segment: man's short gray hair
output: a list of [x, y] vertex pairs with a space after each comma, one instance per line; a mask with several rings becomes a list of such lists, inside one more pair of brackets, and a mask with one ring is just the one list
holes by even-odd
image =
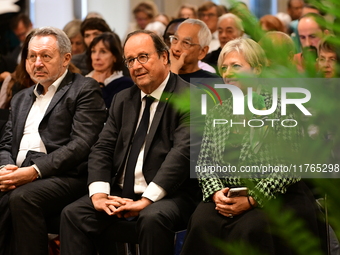
[[200, 26], [200, 31], [199, 29], [198, 35], [199, 43], [202, 48], [206, 46], [209, 46], [210, 42], [211, 42], [212, 36], [210, 31], [206, 24], [202, 21], [197, 19], [187, 19], [180, 24], [178, 28], [184, 24], [189, 24], [196, 25]]
[[62, 55], [69, 53], [71, 53], [71, 44], [70, 40], [66, 34], [65, 33], [65, 32], [60, 29], [53, 27], [43, 27], [36, 29], [36, 30], [32, 36], [31, 41], [30, 39], [30, 43], [34, 37], [41, 36], [55, 36], [56, 40], [57, 40], [57, 44], [59, 48], [59, 53]]
[[233, 19], [237, 28], [238, 29], [243, 32], [244, 32], [244, 30], [243, 26], [242, 21], [239, 17], [234, 14], [230, 13], [226, 13], [219, 17], [218, 21], [218, 25], [224, 20], [229, 18]]

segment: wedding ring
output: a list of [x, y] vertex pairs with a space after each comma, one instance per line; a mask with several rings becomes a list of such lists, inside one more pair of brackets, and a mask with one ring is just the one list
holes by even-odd
[[233, 214], [229, 214], [229, 218], [233, 218]]

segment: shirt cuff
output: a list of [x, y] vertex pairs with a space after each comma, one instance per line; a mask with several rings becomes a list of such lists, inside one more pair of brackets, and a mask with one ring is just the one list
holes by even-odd
[[39, 178], [42, 178], [41, 172], [40, 171], [36, 164], [32, 165], [38, 174]]
[[166, 191], [161, 187], [155, 183], [154, 182], [150, 182], [146, 189], [142, 195], [142, 197], [145, 197], [154, 202], [155, 202], [159, 200], [166, 196]]
[[100, 193], [104, 193], [108, 195], [110, 194], [110, 184], [108, 182], [96, 181], [98, 182], [94, 182], [89, 185], [89, 197], [90, 197], [95, 194]]

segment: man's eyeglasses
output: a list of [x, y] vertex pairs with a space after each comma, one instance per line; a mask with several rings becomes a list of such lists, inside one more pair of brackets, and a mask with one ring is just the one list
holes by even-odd
[[[184, 49], [188, 49], [195, 45], [199, 45], [201, 44], [192, 43], [186, 40], [182, 40], [181, 43], [181, 47]], [[170, 43], [175, 45], [180, 41], [179, 38], [173, 35], [169, 36], [170, 39]]]
[[144, 64], [148, 62], [149, 58], [149, 54], [145, 53], [146, 54], [141, 54], [134, 58], [125, 59], [124, 62], [126, 67], [128, 68], [132, 68], [134, 64], [136, 59], [137, 59], [137, 60], [140, 64]]
[[201, 13], [197, 16], [199, 16], [199, 19], [201, 19], [205, 17], [212, 18], [218, 16], [216, 14], [210, 13]]

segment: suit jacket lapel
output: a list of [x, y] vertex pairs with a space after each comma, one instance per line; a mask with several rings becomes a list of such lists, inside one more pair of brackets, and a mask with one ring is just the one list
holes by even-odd
[[68, 71], [68, 72], [65, 77], [62, 81], [58, 88], [49, 105], [45, 113], [44, 117], [47, 116], [56, 105], [63, 96], [68, 90], [70, 87], [72, 83], [73, 74], [72, 73]]
[[144, 160], [150, 148], [151, 144], [161, 120], [165, 109], [172, 95], [172, 93], [175, 87], [176, 78], [175, 78], [174, 74], [170, 73], [170, 77], [166, 86], [163, 92], [160, 100], [157, 107], [154, 117], [147, 136], [145, 145], [144, 154]]
[[119, 168], [119, 169], [123, 169], [125, 164], [126, 158], [131, 145], [132, 139], [135, 133], [141, 106], [141, 94], [140, 89], [136, 86], [131, 89], [131, 92], [130, 97], [125, 100], [123, 108], [123, 112], [119, 114], [123, 114], [122, 118], [121, 129], [122, 138], [123, 142], [123, 146], [122, 150], [124, 150], [122, 155], [124, 155], [124, 161], [123, 159], [122, 164]]

